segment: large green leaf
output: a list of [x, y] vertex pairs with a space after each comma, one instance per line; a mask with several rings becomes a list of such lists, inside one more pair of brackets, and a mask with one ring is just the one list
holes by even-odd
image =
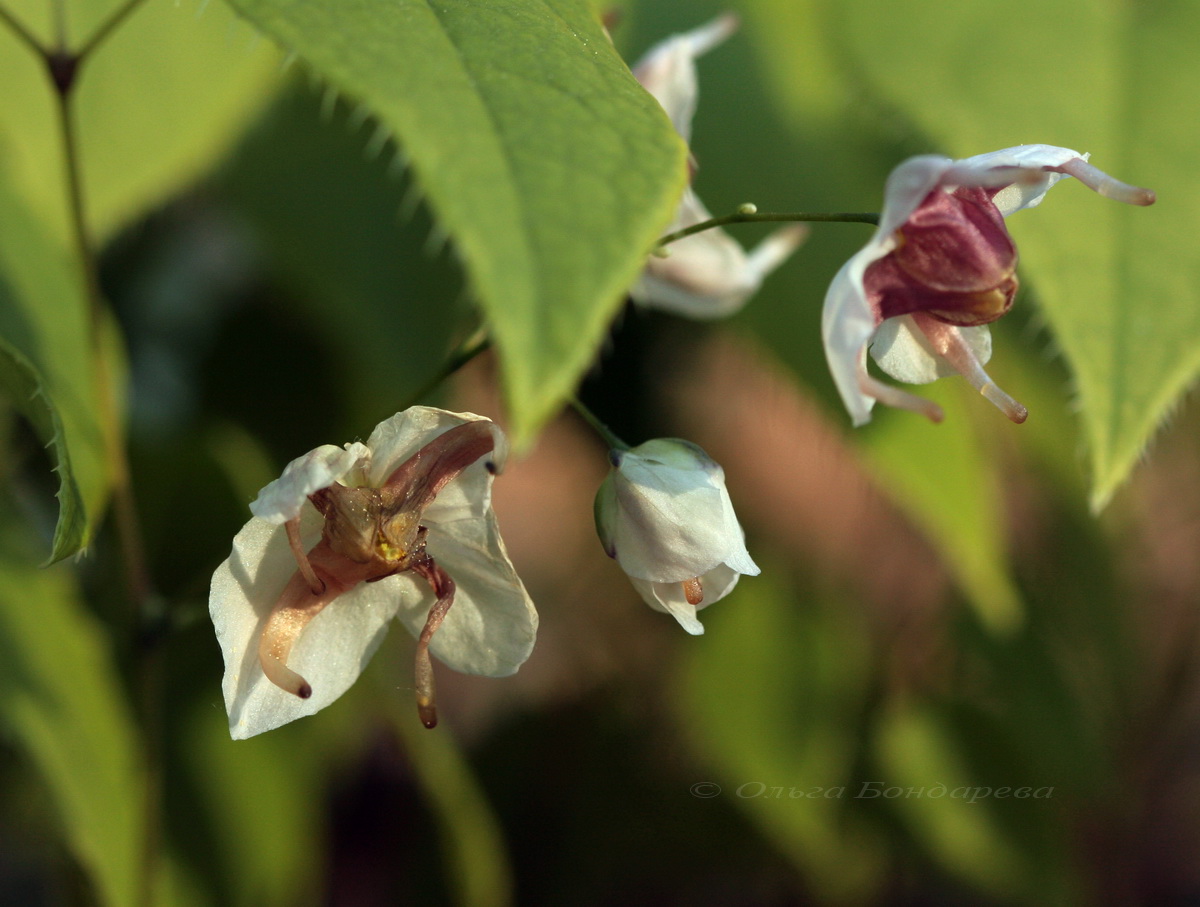
[[1134, 466], [1149, 438], [1200, 368], [1200, 299], [1194, 279], [1200, 269], [1200, 248], [1190, 237], [1200, 213], [1200, 175], [1193, 162], [1198, 131], [1193, 117], [1179, 115], [1200, 75], [1200, 5], [1172, 0], [1136, 4], [1115, 0], [1096, 3], [1085, 0], [981, 0], [967, 4], [827, 3], [854, 66], [872, 87], [954, 155], [962, 156], [1027, 142], [1046, 142], [1091, 152], [1093, 163], [1123, 179], [1158, 189], [1164, 201], [1150, 210], [1131, 209], [1093, 195], [1078, 184], [1064, 183], [1038, 209], [1016, 215], [1011, 222], [1027, 273], [1035, 279], [1046, 317], [1073, 373], [1091, 458], [1093, 507], [1102, 507]]
[[[219, 4], [153, 2], [137, 7], [82, 66], [74, 99], [90, 227], [102, 238], [199, 175], [221, 155], [275, 83], [279, 57]], [[0, 83], [5, 89], [0, 111], [0, 134], [12, 148], [14, 181], [37, 213], [65, 234], [67, 213], [61, 145], [55, 104], [43, 64], [5, 28], [0, 28]], [[67, 0], [62, 4], [69, 43], [76, 48], [122, 3], [111, 0]], [[52, 34], [49, 11], [57, 5], [40, 0], [16, 0], [5, 5], [44, 42]]]
[[590, 360], [604, 330], [643, 263], [645, 252], [669, 219], [684, 177], [683, 148], [657, 104], [636, 84], [583, 0], [499, 0], [483, 3], [466, 0], [362, 0], [334, 5], [316, 0], [231, 0], [232, 4], [288, 49], [299, 53], [329, 84], [359, 100], [399, 139], [438, 219], [463, 258], [473, 290], [489, 321], [502, 362], [507, 400], [517, 439], [525, 440], [557, 408]]
[[0, 169], [0, 390], [28, 420], [50, 453], [59, 482], [59, 515], [50, 560], [66, 557], [87, 544], [108, 493], [102, 429], [98, 417], [86, 303], [78, 271], [63, 246], [51, 238], [41, 224], [14, 195]]
[[122, 700], [118, 676], [100, 630], [79, 602], [72, 576], [62, 567], [41, 571], [13, 552], [25, 548], [10, 528], [0, 545], [0, 723], [32, 761], [52, 794], [72, 850], [93, 879], [102, 904], [129, 905], [136, 903], [144, 816], [142, 779], [132, 720]]

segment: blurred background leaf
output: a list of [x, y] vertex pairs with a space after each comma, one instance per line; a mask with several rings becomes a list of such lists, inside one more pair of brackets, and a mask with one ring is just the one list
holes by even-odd
[[380, 143], [394, 131], [437, 218], [463, 260], [472, 289], [487, 318], [501, 359], [508, 407], [518, 445], [525, 444], [572, 390], [656, 236], [669, 220], [683, 180], [683, 150], [658, 106], [634, 81], [583, 1], [557, 0], [549, 5], [518, 2], [481, 6], [465, 2], [433, 5], [421, 0], [363, 3], [349, 13], [319, 2], [281, 3], [276, 0], [236, 0], [235, 6], [285, 48], [295, 52], [336, 89], [363, 103], [381, 122]]
[[144, 772], [134, 725], [105, 635], [94, 619], [83, 610], [74, 578], [64, 566], [42, 571], [20, 553], [28, 548], [11, 522], [7, 521], [0, 556], [0, 711], [6, 730], [36, 766], [52, 794], [70, 847], [91, 876], [100, 902], [112, 906], [136, 904], [145, 825]]
[[[496, 506], [509, 548], [543, 615], [538, 648], [518, 675], [499, 682], [436, 669], [446, 720], [431, 738], [411, 719], [411, 641], [395, 631], [362, 682], [330, 710], [248, 742], [229, 741], [220, 692], [221, 660], [206, 613], [207, 584], [258, 488], [301, 451], [362, 436], [406, 401], [475, 324], [458, 265], [436, 249], [442, 234], [418, 199], [419, 164], [406, 173], [369, 96], [330, 76], [331, 89], [295, 79], [273, 105], [262, 105], [273, 71], [239, 103], [262, 111], [247, 134], [229, 118], [213, 127], [214, 149], [119, 209], [101, 273], [128, 343], [134, 380], [130, 439], [148, 556], [164, 599], [164, 826], [176, 899], [217, 904], [468, 903], [479, 891], [525, 903], [1186, 903], [1200, 888], [1200, 775], [1195, 761], [1200, 527], [1200, 430], [1188, 413], [1100, 521], [1087, 515], [1082, 431], [1067, 411], [1069, 367], [1047, 355], [1048, 332], [1030, 295], [996, 327], [996, 377], [1032, 410], [1029, 424], [1014, 427], [953, 379], [931, 388], [952, 414], [941, 427], [885, 411], [866, 432], [851, 432], [820, 349], [819, 312], [829, 278], [871, 231], [860, 225], [823, 225], [730, 325], [697, 325], [630, 309], [616, 320], [583, 392], [628, 441], [675, 433], [701, 443], [722, 463], [753, 554], [766, 571], [703, 615], [707, 635], [693, 639], [641, 603], [590, 529], [590, 499], [606, 467], [602, 448], [574, 418], [557, 419], [496, 483]], [[890, 44], [823, 0], [743, 0], [741, 32], [700, 60], [701, 99], [695, 128], [696, 190], [715, 212], [752, 200], [764, 209], [875, 209], [887, 171], [907, 154], [943, 147], [966, 154], [939, 126], [975, 115], [942, 98], [912, 116], [857, 59], [857, 43]], [[2, 680], [31, 662], [49, 674], [42, 693], [81, 698], [48, 719], [12, 724], [0, 764], [0, 902], [86, 903], [92, 866], [129, 850], [85, 823], [118, 796], [141, 796], [119, 770], [95, 792], [42, 757], [110, 726], [93, 690], [60, 689], [82, 652], [108, 651], [81, 602], [126, 639], [128, 615], [111, 538], [101, 532], [88, 559], [37, 574], [16, 531], [0, 541]], [[624, 58], [726, 10], [715, 0], [690, 4], [630, 3], [612, 33]], [[0, 223], [4, 286], [59, 286], [36, 246], [54, 218], [30, 210]], [[2, 485], [28, 518], [30, 500], [50, 500], [40, 443], [21, 423], [0, 422]], [[1050, 799], [859, 796], [863, 786], [1053, 787]], [[495, 413], [494, 362], [484, 356], [434, 395], [448, 406]], [[1014, 231], [1076, 204], [1069, 228], [1124, 214], [1069, 182], [1042, 208], [1013, 220]], [[1092, 60], [1095, 20], [1085, 18], [1081, 39], [1053, 46], [1062, 79], [1084, 70], [1103, 90], [1126, 76]], [[1085, 137], [1099, 165], [1162, 190], [1165, 202], [1128, 222], [1134, 231], [1169, 210], [1168, 188]], [[142, 695], [133, 649], [119, 649], [128, 687], [106, 680], [113, 701]], [[71, 32], [86, 32], [116, 5], [69, 3]], [[530, 68], [490, 50], [490, 77], [521, 87]], [[23, 319], [59, 317], [64, 334], [46, 347], [65, 357], [70, 325], [60, 301]], [[989, 74], [1007, 58], [967, 49], [937, 45]], [[1184, 12], [1160, 5], [1137, 12], [1138, 28], [1161, 27]], [[191, 25], [195, 8], [150, 3], [132, 16], [169, 16]], [[1196, 36], [1185, 26], [1160, 38], [1164, 55], [1183, 53]], [[1157, 111], [1187, 108], [1183, 83], [1152, 99]], [[49, 4], [22, 3], [37, 27], [50, 34]], [[64, 632], [92, 643], [57, 645], [49, 662], [43, 636]], [[324, 36], [359, 42], [348, 12]], [[940, 10], [953, 36], [976, 12]], [[1137, 264], [1184, 280], [1156, 252]], [[1170, 134], [1187, 152], [1195, 129], [1173, 123]], [[705, 800], [691, 786], [714, 780], [725, 792]], [[145, 217], [146, 208], [188, 184], [195, 187]], [[895, 36], [897, 13], [868, 6]], [[731, 228], [748, 245], [769, 227]], [[99, 740], [103, 766], [122, 746]], [[26, 101], [16, 88], [0, 119]], [[1043, 31], [1023, 37], [1050, 54]], [[934, 64], [893, 59], [895, 71]], [[228, 50], [247, 50], [238, 25]], [[983, 147], [1047, 137], [1021, 134]]]
[[706, 613], [706, 635], [695, 641], [678, 682], [678, 699], [685, 730], [720, 781], [721, 794], [748, 812], [783, 853], [796, 862], [822, 902], [863, 902], [879, 887], [884, 866], [883, 842], [852, 813], [860, 785], [852, 769], [858, 754], [859, 725], [871, 685], [869, 642], [851, 614], [832, 597], [810, 591], [802, 604], [778, 568], [773, 572], [765, 562], [763, 577], [745, 579], [719, 612]]
[[971, 408], [979, 405], [981, 398], [963, 383], [943, 382], [921, 391], [923, 395], [940, 403], [947, 417], [944, 424], [933, 425], [926, 420], [888, 415], [863, 433], [867, 459], [886, 493], [912, 517], [942, 554], [983, 622], [994, 632], [1011, 632], [1023, 620], [1023, 606], [1009, 572], [1006, 533], [1007, 520], [1000, 494], [998, 470], [1003, 466], [996, 450], [987, 448], [987, 429], [978, 423], [995, 417], [991, 411], [975, 414]]
[[[277, 55], [219, 3], [149, 3], [136, 10], [82, 66], [73, 102], [77, 117], [89, 225], [100, 241], [201, 175], [217, 161], [274, 89], [279, 66]], [[4, 104], [0, 106], [0, 135], [11, 148], [13, 180], [29, 205], [59, 236], [68, 236], [64, 168], [55, 103], [43, 64], [6, 29], [0, 29], [0, 83], [5, 86]], [[121, 4], [108, 0], [70, 0], [62, 5], [69, 40], [80, 44]], [[34, 0], [19, 0], [6, 6], [45, 40], [54, 32], [47, 18], [53, 5]]]

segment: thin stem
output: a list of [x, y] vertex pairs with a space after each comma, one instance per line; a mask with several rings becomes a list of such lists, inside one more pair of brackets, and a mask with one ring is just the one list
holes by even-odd
[[[130, 467], [114, 379], [107, 354], [107, 312], [100, 284], [97, 256], [88, 230], [78, 137], [71, 103], [79, 57], [68, 54], [53, 54], [46, 59], [53, 82], [66, 172], [70, 228], [82, 275], [89, 313], [90, 343], [98, 410], [111, 489], [113, 511], [130, 603], [141, 716], [143, 721], [145, 788], [143, 836], [139, 865], [138, 904], [154, 904], [161, 817], [162, 765], [160, 744], [163, 710], [163, 660], [159, 644], [160, 634], [151, 630], [161, 617], [160, 600], [153, 588], [133, 492]], [[65, 62], [65, 68], [56, 69], [55, 61]]]
[[432, 393], [443, 382], [476, 357], [490, 348], [492, 340], [481, 331], [477, 333], [452, 354], [437, 372], [408, 399], [402, 409], [406, 409], [418, 403]]
[[766, 222], [832, 222], [859, 223], [877, 225], [879, 215], [874, 213], [760, 213], [756, 211], [740, 210], [730, 214], [712, 218], [666, 235], [658, 241], [656, 248], [660, 248], [685, 237], [714, 228], [731, 224]]
[[112, 485], [114, 515], [125, 561], [127, 583], [131, 599], [139, 607], [153, 597], [140, 529], [133, 501], [128, 457], [123, 440], [114, 382], [105, 348], [106, 310], [100, 285], [96, 257], [86, 222], [78, 140], [69, 95], [58, 94], [58, 114], [67, 174], [69, 211], [73, 238], [84, 279], [84, 288], [89, 310], [91, 343], [100, 419], [105, 435], [105, 449]]
[[82, 45], [75, 55], [80, 62], [94, 51], [136, 8], [146, 1], [144, 0], [127, 0], [124, 4], [110, 15]]
[[26, 44], [36, 55], [45, 59], [50, 53], [47, 47], [8, 10], [4, 6], [0, 6], [0, 22], [4, 23], [22, 43]]
[[592, 411], [581, 402], [578, 398], [573, 396], [569, 399], [570, 404], [583, 419], [601, 436], [611, 449], [619, 451], [626, 451], [631, 449], [631, 445], [627, 444], [598, 419]]

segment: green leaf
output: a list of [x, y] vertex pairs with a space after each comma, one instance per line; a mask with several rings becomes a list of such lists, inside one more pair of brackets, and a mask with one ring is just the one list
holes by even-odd
[[1153, 433], [1200, 370], [1200, 247], [1190, 237], [1200, 214], [1200, 172], [1194, 167], [1194, 124], [1179, 112], [1200, 75], [1195, 43], [1200, 31], [1200, 5], [1170, 0], [1134, 5], [1117, 0], [1095, 3], [1084, 0], [989, 0], [950, 7], [938, 4], [895, 4], [879, 1], [828, 6], [851, 61], [874, 89], [953, 155], [964, 156], [1027, 142], [1057, 144], [1092, 153], [1092, 162], [1121, 179], [1160, 190], [1163, 202], [1148, 210], [1134, 209], [1100, 198], [1071, 180], [1056, 188], [1042, 206], [1010, 219], [1027, 274], [1035, 279], [1045, 315], [1074, 376], [1091, 462], [1093, 508], [1101, 509], [1134, 466]]
[[87, 544], [108, 494], [103, 438], [94, 381], [86, 302], [78, 273], [65, 248], [48, 236], [42, 224], [16, 199], [0, 169], [0, 389], [29, 421], [49, 452], [59, 479], [59, 514], [50, 559], [54, 561], [70, 555]]
[[428, 216], [402, 216], [405, 196], [412, 191], [380, 155], [368, 160], [363, 145], [371, 133], [360, 122], [356, 131], [343, 105], [324, 107], [318, 93], [296, 86], [284, 93], [223, 169], [216, 185], [254, 232], [271, 268], [311, 318], [317, 331], [340, 347], [342, 368], [350, 378], [345, 424], [373, 424], [388, 415], [436, 373], [450, 352], [452, 331], [463, 322], [468, 307], [452, 305], [461, 281], [459, 269], [445, 256], [431, 256], [425, 247], [430, 228]]
[[[73, 103], [77, 116], [89, 224], [100, 240], [199, 176], [219, 158], [275, 86], [278, 55], [246, 29], [221, 4], [156, 2], [139, 5], [81, 67]], [[54, 100], [42, 62], [6, 29], [0, 27], [0, 85], [4, 85], [4, 102], [0, 107], [0, 135], [11, 148], [13, 178], [32, 208], [65, 237], [67, 208], [60, 134]], [[66, 0], [64, 14], [70, 46], [79, 47], [120, 4], [114, 0]], [[48, 13], [54, 5], [40, 0], [19, 0], [5, 5], [44, 42], [52, 32]]]
[[101, 903], [126, 906], [136, 902], [144, 816], [142, 778], [132, 720], [122, 701], [118, 677], [100, 629], [81, 606], [71, 574], [63, 567], [42, 571], [13, 553], [25, 547], [10, 527], [0, 546], [0, 721], [36, 767], [52, 794], [72, 850], [94, 881]]
[[300, 54], [329, 84], [362, 102], [399, 139], [434, 212], [463, 259], [474, 293], [489, 322], [502, 362], [507, 403], [518, 443], [527, 442], [540, 424], [555, 412], [590, 360], [625, 291], [642, 267], [646, 251], [668, 222], [684, 179], [684, 150], [656, 102], [637, 85], [583, 0], [500, 0], [484, 4], [462, 0], [363, 0], [335, 5], [315, 0], [231, 0], [232, 4], [285, 47]]

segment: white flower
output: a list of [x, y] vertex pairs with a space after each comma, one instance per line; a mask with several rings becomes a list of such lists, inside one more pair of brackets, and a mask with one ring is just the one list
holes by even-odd
[[991, 354], [991, 340], [987, 325], [1008, 311], [1017, 289], [1017, 252], [1003, 220], [1014, 212], [1038, 205], [1051, 187], [1071, 175], [1100, 194], [1129, 204], [1150, 205], [1156, 199], [1153, 192], [1121, 183], [1087, 163], [1087, 154], [1049, 145], [1025, 145], [958, 160], [929, 155], [910, 158], [896, 167], [888, 178], [879, 226], [870, 241], [841, 268], [827, 292], [822, 318], [825, 352], [835, 383], [855, 425], [867, 423], [874, 401], [919, 412], [938, 422], [943, 415], [937, 405], [874, 379], [867, 372], [867, 350], [886, 373], [905, 383], [925, 383], [958, 372], [1016, 423], [1024, 421], [1027, 410], [996, 386], [983, 369]]
[[[747, 255], [739, 243], [718, 227], [675, 241], [665, 248], [666, 257], [652, 257], [630, 295], [637, 303], [694, 318], [709, 319], [734, 314], [759, 287], [764, 277], [780, 265], [798, 246], [807, 234], [806, 226], [794, 224], [774, 232]], [[660, 102], [680, 136], [689, 142], [698, 93], [695, 59], [727, 38], [738, 27], [737, 17], [727, 14], [695, 30], [671, 37], [650, 49], [632, 70], [637, 80]], [[689, 185], [685, 191], [669, 233], [693, 226], [713, 217]]]
[[429, 727], [436, 722], [429, 651], [455, 671], [490, 676], [513, 674], [533, 650], [538, 615], [505, 551], [491, 506], [491, 478], [502, 468], [508, 445], [498, 426], [481, 416], [415, 406], [380, 423], [365, 444], [325, 445], [290, 463], [280, 478], [265, 487], [251, 507], [254, 516], [234, 538], [232, 555], [213, 574], [209, 608], [225, 661], [223, 688], [233, 738], [241, 740], [315, 712], [339, 698], [361, 673], [395, 616], [417, 637], [416, 686], [420, 715]]
[[750, 557], [726, 487], [723, 469], [695, 444], [677, 439], [654, 439], [632, 449], [612, 452], [613, 468], [598, 491], [595, 504], [596, 528], [607, 553], [617, 561], [647, 603], [654, 609], [671, 614], [690, 634], [704, 633], [696, 612], [726, 596], [735, 586], [741, 574], [757, 575], [761, 572]]

